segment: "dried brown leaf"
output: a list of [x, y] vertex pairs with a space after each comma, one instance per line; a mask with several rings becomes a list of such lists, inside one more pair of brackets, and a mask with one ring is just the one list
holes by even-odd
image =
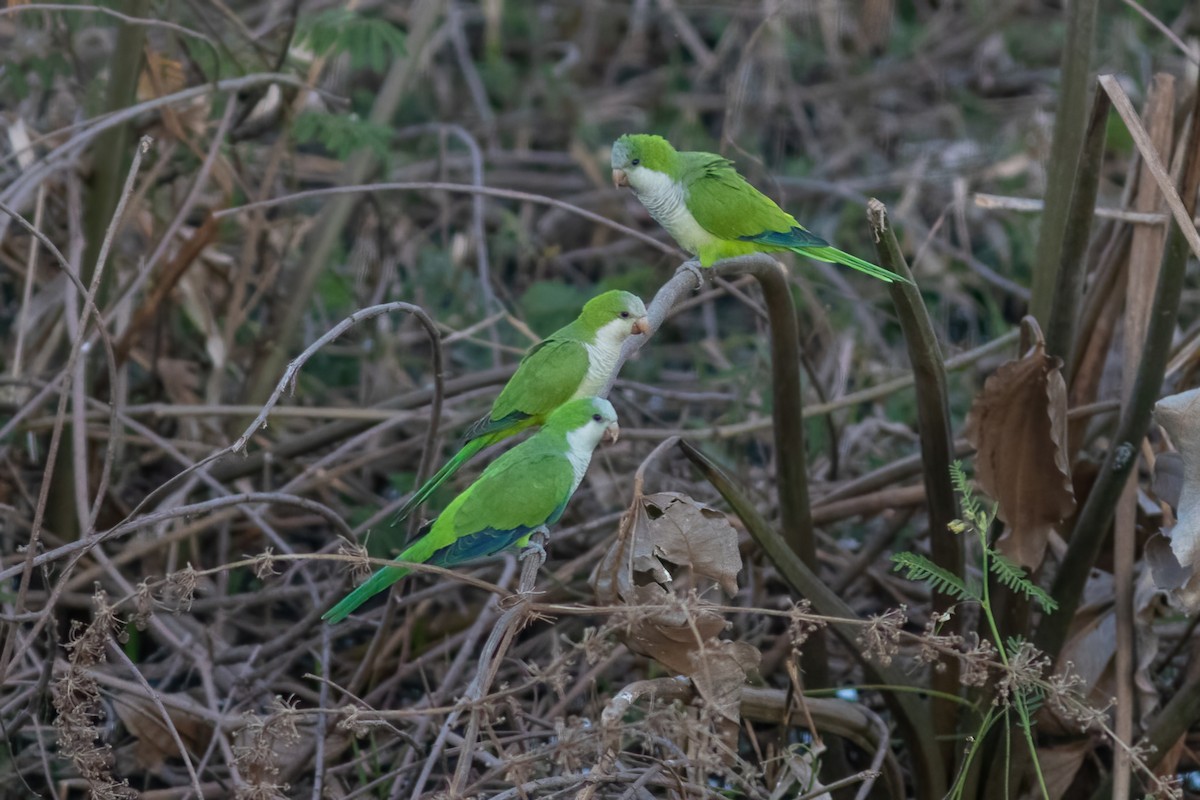
[[689, 677], [708, 707], [727, 722], [738, 722], [740, 694], [748, 673], [756, 668], [762, 656], [752, 645], [716, 638], [728, 626], [724, 617], [694, 590], [685, 594], [675, 588], [686, 583], [670, 573], [668, 564], [682, 575], [699, 574], [715, 581], [731, 594], [737, 591], [736, 576], [741, 567], [736, 531], [721, 513], [676, 492], [637, 496], [623, 519], [617, 538], [603, 557], [591, 579], [599, 603], [629, 607], [622, 639], [630, 650], [657, 660], [673, 672]]
[[642, 528], [634, 534], [633, 567], [635, 571], [670, 575], [662, 560], [675, 565], [690, 568], [694, 573], [714, 579], [730, 597], [737, 592], [737, 575], [742, 567], [736, 533], [722, 512], [676, 492], [664, 492], [642, 497], [642, 512], [638, 521]]
[[733, 595], [737, 589], [736, 577], [742, 566], [736, 532], [723, 513], [679, 493], [665, 492], [651, 495], [639, 495], [624, 516], [614, 544], [606, 552], [592, 577], [592, 584], [600, 602], [608, 604], [627, 602], [634, 595], [635, 574], [644, 574], [658, 584], [667, 585], [675, 580], [664, 561], [716, 581], [728, 595]]
[[1166, 452], [1156, 455], [1154, 467], [1153, 492], [1158, 499], [1177, 510], [1184, 485], [1184, 465], [1180, 454], [1175, 452]]
[[702, 650], [726, 628], [727, 623], [720, 614], [705, 608], [703, 604], [687, 602], [662, 586], [652, 583], [636, 587], [626, 602], [642, 611], [626, 629], [625, 643], [632, 651], [655, 659], [675, 673], [691, 676], [694, 666], [693, 655]]
[[[1113, 603], [1113, 577], [1111, 573], [1097, 571], [1087, 581], [1083, 606], [1077, 612], [1059, 660], [1061, 664], [1070, 664], [1072, 673], [1082, 680], [1079, 689], [1092, 706], [1104, 709], [1115, 694], [1116, 613]], [[1143, 720], [1159, 707], [1160, 699], [1150, 672], [1158, 647], [1159, 640], [1153, 624], [1158, 608], [1158, 593], [1148, 575], [1143, 574], [1137, 582], [1134, 592], [1134, 608], [1137, 661], [1134, 666], [1134, 683], [1138, 698], [1138, 708]], [[1040, 723], [1048, 732], [1065, 733], [1078, 731], [1078, 725], [1054, 711], [1050, 703], [1044, 710]]]
[[1031, 570], [1040, 566], [1052, 528], [1076, 509], [1067, 450], [1067, 396], [1065, 382], [1061, 374], [1061, 359], [1048, 355], [1039, 330], [1034, 347], [1022, 358], [1003, 364], [986, 382], [973, 404], [967, 422], [966, 437], [977, 448], [976, 478], [982, 490], [998, 502], [998, 515], [1008, 529], [996, 544], [1009, 559]]
[[1076, 775], [1094, 744], [1088, 738], [1051, 746], [1038, 747], [1038, 758], [1049, 795], [1052, 800], [1063, 798], [1070, 789]]
[[1158, 588], [1167, 591], [1176, 591], [1186, 586], [1193, 572], [1180, 564], [1172, 551], [1169, 538], [1160, 533], [1151, 536], [1144, 546], [1144, 558], [1151, 571], [1154, 581]]
[[[140, 766], [147, 771], [158, 773], [166, 759], [179, 759], [181, 756], [161, 714], [152, 701], [145, 697], [134, 693], [120, 693], [113, 696], [113, 707], [122, 724], [137, 741], [133, 752]], [[203, 717], [180, 706], [189, 705], [193, 702], [188, 696], [176, 695], [177, 702], [163, 702], [167, 715], [190, 753], [197, 755], [205, 753], [213, 731], [211, 723]]]
[[1163, 398], [1155, 406], [1154, 417], [1171, 438], [1182, 462], [1182, 476], [1177, 505], [1177, 522], [1171, 533], [1171, 548], [1179, 564], [1184, 567], [1191, 567], [1194, 573], [1200, 565], [1200, 495], [1200, 388]]

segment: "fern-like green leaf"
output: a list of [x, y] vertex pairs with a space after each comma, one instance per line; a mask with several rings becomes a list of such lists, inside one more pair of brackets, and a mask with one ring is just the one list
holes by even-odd
[[960, 578], [921, 555], [909, 552], [900, 552], [892, 555], [891, 559], [895, 566], [896, 571], [905, 571], [907, 579], [926, 583], [934, 590], [959, 599], [979, 600], [978, 596], [969, 589]]
[[952, 484], [956, 492], [961, 495], [969, 495], [970, 491], [968, 480], [962, 460], [954, 460], [950, 466], [950, 476], [952, 480]]
[[392, 131], [386, 126], [373, 124], [352, 114], [336, 115], [317, 112], [302, 112], [294, 121], [292, 132], [298, 142], [316, 141], [342, 160], [355, 151], [368, 149], [381, 159], [386, 159]]
[[354, 68], [368, 67], [377, 72], [383, 72], [390, 61], [402, 55], [405, 50], [405, 37], [401, 30], [389, 22], [379, 18], [363, 16], [343, 9], [333, 9], [305, 17], [298, 31], [297, 40], [305, 45], [318, 56], [344, 52], [349, 54], [351, 63]]
[[1033, 600], [1047, 613], [1051, 613], [1058, 609], [1058, 604], [1050, 595], [1028, 578], [1023, 568], [1019, 565], [996, 552], [991, 552], [990, 569], [1000, 583], [1013, 591]]
[[964, 514], [969, 519], [973, 519], [979, 510], [978, 502], [974, 496], [969, 482], [969, 478], [961, 461], [957, 460], [950, 465], [950, 474], [954, 489], [960, 496]]

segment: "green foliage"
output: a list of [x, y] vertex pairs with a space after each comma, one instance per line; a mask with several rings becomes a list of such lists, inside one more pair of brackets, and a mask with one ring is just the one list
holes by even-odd
[[1001, 584], [1013, 591], [1035, 601], [1047, 613], [1051, 613], [1057, 610], [1058, 604], [1051, 596], [1040, 587], [1030, 581], [1022, 567], [999, 553], [994, 553], [990, 562], [991, 572]]
[[[952, 484], [959, 497], [964, 518], [949, 523], [949, 529], [955, 534], [974, 533], [980, 552], [980, 573], [986, 577], [977, 588], [918, 554], [903, 552], [892, 555], [895, 571], [904, 571], [909, 579], [923, 582], [933, 590], [949, 595], [960, 601], [970, 601], [978, 604], [999, 658], [1005, 667], [1010, 667], [1010, 657], [1025, 648], [1024, 642], [1016, 637], [1005, 640], [1001, 637], [992, 605], [986, 576], [993, 575], [998, 583], [1038, 603], [1046, 614], [1057, 609], [1057, 603], [1028, 577], [1023, 569], [992, 548], [987, 541], [987, 533], [995, 519], [997, 507], [994, 503], [987, 507], [974, 493], [961, 462], [956, 461], [949, 467]], [[987, 733], [996, 722], [1015, 712], [1018, 727], [1027, 743], [1043, 797], [1049, 797], [1032, 734], [1032, 716], [1044, 697], [1041, 689], [1032, 682], [1020, 682], [1013, 688], [1011, 706], [1005, 706], [998, 715], [990, 706], [984, 713], [959, 775], [949, 796], [956, 799], [962, 796], [967, 771]]]
[[5, 67], [0, 72], [0, 91], [8, 96], [23, 99], [28, 97], [34, 86], [52, 86], [60, 76], [68, 76], [72, 73], [71, 65], [62, 53], [53, 49], [48, 53], [27, 59], [20, 63], [6, 59], [0, 59], [0, 67]]
[[908, 552], [894, 554], [892, 559], [896, 571], [905, 571], [906, 577], [910, 580], [924, 582], [934, 590], [961, 600], [978, 600], [978, 596], [966, 586], [962, 579], [922, 555]]
[[982, 509], [970, 486], [968, 477], [960, 461], [956, 461], [951, 464], [950, 473], [953, 487], [960, 496], [960, 504], [964, 512], [965, 517], [978, 528], [986, 532], [991, 520], [987, 518]]
[[373, 124], [353, 114], [331, 114], [307, 111], [296, 116], [291, 133], [298, 143], [316, 141], [340, 159], [345, 159], [354, 152], [365, 149], [372, 151], [380, 160], [386, 160], [392, 131], [386, 126]]
[[1106, 120], [1105, 148], [1111, 154], [1124, 155], [1131, 155], [1134, 149], [1134, 143], [1132, 135], [1116, 111], [1111, 111]]
[[325, 56], [344, 52], [349, 54], [352, 66], [356, 68], [367, 67], [377, 72], [383, 72], [390, 61], [405, 53], [405, 38], [403, 32], [389, 22], [380, 18], [366, 17], [344, 9], [331, 9], [321, 13], [304, 17], [298, 27], [297, 41], [311, 49], [316, 56]]
[[569, 323], [578, 315], [581, 306], [598, 293], [590, 287], [586, 288], [556, 280], [540, 280], [533, 283], [520, 298], [521, 318], [539, 335], [544, 336]]
[[350, 313], [358, 306], [354, 295], [352, 281], [345, 276], [331, 270], [322, 273], [318, 279], [317, 288], [317, 294], [330, 314]]

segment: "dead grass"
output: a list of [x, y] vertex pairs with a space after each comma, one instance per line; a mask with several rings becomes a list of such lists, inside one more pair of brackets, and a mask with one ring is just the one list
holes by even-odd
[[[817, 776], [845, 796], [940, 797], [903, 733], [905, 709], [877, 685], [881, 668], [918, 690], [956, 664], [958, 731], [967, 736], [1020, 691], [1040, 693], [1039, 759], [1058, 796], [1082, 797], [1123, 769], [1150, 792], [1195, 769], [1189, 712], [1171, 728], [1162, 707], [1196, 686], [1194, 619], [1169, 607], [1150, 581], [1145, 538], [1174, 519], [1151, 485], [1151, 464], [1172, 448], [1155, 429], [1130, 452], [1145, 454], [1129, 555], [1137, 588], [1127, 602], [1137, 659], [1121, 665], [1133, 727], [1116, 737], [1112, 557], [1104, 555], [1057, 658], [1020, 644], [1006, 665], [970, 607], [948, 628], [926, 588], [890, 573], [890, 552], [927, 549], [929, 530], [906, 345], [886, 288], [811, 261], [792, 265], [805, 369], [807, 464], [821, 579], [847, 606], [845, 617], [813, 606], [670, 438], [681, 435], [729, 473], [768, 526], [780, 525], [766, 303], [749, 278], [722, 279], [671, 304], [672, 314], [612, 390], [624, 436], [604, 449], [548, 545], [549, 560], [511, 558], [451, 573], [430, 568], [339, 627], [318, 617], [405, 535], [386, 523], [411, 486], [432, 470], [511, 373], [517, 354], [602, 286], [654, 296], [682, 259], [637, 203], [608, 184], [607, 144], [622, 131], [656, 130], [689, 147], [719, 150], [816, 232], [867, 258], [874, 252], [862, 206], [880, 196], [918, 281], [947, 364], [948, 407], [957, 437], [984, 379], [1016, 353], [1009, 337], [1027, 307], [1038, 220], [1017, 200], [1044, 196], [1055, 87], [1059, 9], [1039, 4], [862, 3], [359, 3], [358, 12], [403, 33], [404, 47], [370, 67], [371, 35], [325, 53], [285, 49], [296, 27], [277, 3], [174, 6], [169, 20], [139, 22], [145, 44], [122, 53], [113, 15], [26, 4], [0, 11], [0, 318], [6, 331], [0, 392], [1, 797], [142, 798], [590, 797], [819, 796]], [[1162, 228], [1166, 208], [1133, 197], [1139, 156], [1113, 123], [1102, 163], [1088, 274], [1062, 399], [1063, 482], [1081, 502], [1116, 429], [1124, 290], [1131, 232]], [[1140, 104], [1153, 70], [1186, 77], [1190, 59], [1133, 9], [1108, 21], [1097, 58]], [[1195, 383], [1196, 295], [1186, 288], [1165, 392]], [[1061, 572], [1071, 519], [1040, 517], [1035, 571], [1043, 586]], [[145, 52], [135, 99], [104, 116], [102, 80]], [[830, 685], [856, 691], [834, 698], [799, 668], [815, 637], [827, 637]], [[996, 797], [1003, 757], [972, 766], [962, 795]], [[1034, 635], [1037, 618], [1010, 597], [999, 600], [1010, 634]], [[324, 139], [297, 141], [291, 131], [302, 112], [328, 114]], [[1198, 23], [1183, 6], [1161, 20], [1186, 42]], [[964, 752], [961, 740], [939, 748], [948, 789]], [[113, 201], [95, 183], [102, 160], [119, 161]], [[1167, 151], [1148, 191], [1169, 185], [1182, 160]], [[127, 153], [101, 150], [105, 130], [127, 134]], [[111, 245], [98, 261], [86, 236], [99, 229]], [[1183, 131], [1183, 99], [1161, 112]], [[306, 22], [337, 3], [304, 3]]]

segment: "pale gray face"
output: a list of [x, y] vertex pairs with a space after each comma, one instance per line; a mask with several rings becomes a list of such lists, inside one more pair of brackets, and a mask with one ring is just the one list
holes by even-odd
[[617, 140], [613, 146], [611, 156], [611, 166], [613, 170], [626, 169], [631, 165], [629, 163], [631, 159], [630, 148], [627, 142], [623, 140]]
[[635, 147], [623, 136], [615, 142], [612, 149], [611, 158], [612, 177], [615, 188], [630, 187], [638, 191], [637, 173], [641, 172], [640, 159], [636, 157]]
[[591, 414], [584, 425], [568, 433], [567, 440], [569, 449], [579, 455], [586, 454], [589, 458], [592, 451], [604, 437], [615, 443], [619, 435], [619, 427], [615, 410], [607, 399], [595, 397], [590, 400]]

